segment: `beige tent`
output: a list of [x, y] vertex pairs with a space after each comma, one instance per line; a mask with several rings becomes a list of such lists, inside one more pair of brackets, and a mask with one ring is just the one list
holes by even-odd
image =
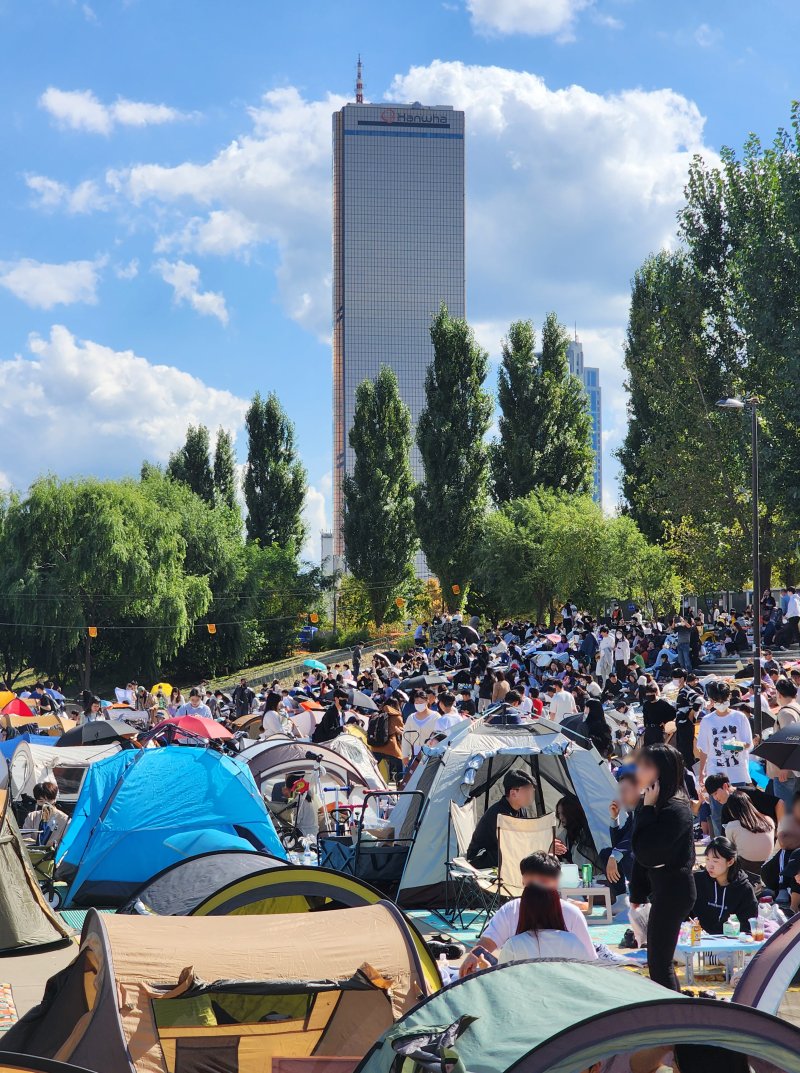
[[79, 955], [71, 965], [49, 981], [43, 1003], [10, 1030], [3, 1043], [10, 1050], [69, 1062], [106, 1073], [349, 1073], [377, 1038], [431, 991], [413, 938], [400, 911], [387, 901], [373, 905], [327, 913], [280, 916], [176, 917], [101, 915], [91, 910], [85, 922]]
[[13, 797], [16, 802], [24, 795], [32, 796], [34, 785], [46, 780], [55, 781], [58, 787], [60, 807], [67, 805], [75, 806], [86, 771], [91, 764], [120, 752], [119, 744], [114, 742], [96, 746], [70, 747], [51, 746], [23, 741], [16, 749], [10, 763], [10, 780]]
[[68, 939], [70, 932], [48, 906], [33, 875], [25, 848], [11, 810], [7, 771], [4, 759], [0, 756], [0, 954], [27, 948], [59, 943]]

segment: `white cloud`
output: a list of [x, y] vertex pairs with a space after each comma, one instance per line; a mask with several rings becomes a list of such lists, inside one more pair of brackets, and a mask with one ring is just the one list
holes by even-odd
[[[691, 158], [696, 152], [715, 159], [704, 138], [704, 119], [694, 102], [671, 90], [630, 90], [604, 96], [575, 85], [553, 91], [534, 73], [437, 61], [396, 77], [385, 99], [444, 102], [467, 111], [467, 187], [468, 313], [476, 326], [496, 324], [498, 341], [511, 320], [530, 316], [539, 324], [551, 308], [569, 325], [576, 320], [586, 343], [586, 364], [601, 363], [591, 349], [596, 345], [603, 353], [606, 408], [622, 397], [621, 342], [627, 314], [631, 275], [650, 251], [676, 242], [676, 219]], [[323, 339], [330, 334], [330, 115], [344, 99], [306, 100], [291, 86], [266, 94], [259, 108], [251, 110], [252, 128], [206, 162], [187, 162], [171, 167], [146, 162], [106, 175], [111, 189], [160, 220], [160, 252], [243, 254], [259, 243], [272, 243], [278, 251], [277, 278], [281, 303], [288, 315]], [[607, 476], [617, 467], [608, 459]]]
[[33, 334], [29, 340], [29, 356], [16, 355], [0, 363], [0, 415], [5, 433], [0, 446], [0, 470], [9, 485], [22, 489], [43, 472], [55, 472], [62, 477], [92, 473], [106, 478], [137, 474], [143, 458], [162, 463], [182, 444], [188, 424], [208, 423], [208, 413], [220, 414], [221, 422], [233, 435], [241, 428], [248, 401], [209, 386], [194, 376], [167, 365], [154, 364], [130, 351], [117, 351], [95, 342], [78, 339], [64, 327], [55, 325], [47, 339]]
[[[330, 95], [322, 101], [305, 101], [294, 87], [267, 92], [259, 108], [250, 109], [253, 131], [234, 140], [207, 163], [186, 162], [173, 167], [142, 163], [124, 171], [109, 171], [107, 178], [112, 189], [139, 204], [154, 202], [173, 208], [181, 227], [161, 238], [159, 250], [174, 248], [201, 253], [241, 252], [255, 242], [276, 244], [279, 255], [277, 278], [284, 309], [298, 322], [324, 339], [330, 332], [330, 271], [331, 198], [330, 191], [331, 115], [346, 99]], [[204, 219], [180, 215], [187, 202], [208, 212]]]
[[164, 281], [173, 287], [175, 304], [186, 303], [198, 313], [216, 317], [225, 326], [228, 322], [228, 312], [223, 294], [217, 292], [200, 290], [200, 272], [197, 266], [183, 261], [171, 262], [161, 259], [154, 267]]
[[319, 564], [321, 553], [320, 533], [330, 528], [328, 517], [326, 495], [322, 489], [309, 484], [307, 488], [302, 516], [306, 529], [306, 538], [302, 551], [302, 559]]
[[45, 263], [30, 259], [23, 259], [16, 262], [0, 262], [0, 284], [24, 302], [33, 307], [47, 309], [59, 304], [66, 305], [77, 303], [95, 304], [97, 300], [97, 289], [101, 269], [106, 265], [106, 258], [99, 258], [91, 261], [85, 260], [68, 262], [59, 264]]
[[117, 278], [128, 281], [137, 277], [139, 270], [139, 263], [138, 258], [133, 258], [125, 265], [122, 264], [115, 266], [114, 271]]
[[570, 39], [576, 15], [592, 4], [593, 0], [466, 0], [474, 28], [480, 32], [490, 34], [558, 35], [562, 39]]
[[710, 48], [719, 42], [721, 36], [721, 32], [713, 28], [707, 23], [703, 23], [698, 26], [693, 35], [696, 43], [703, 48]]
[[188, 118], [185, 114], [167, 105], [133, 101], [121, 97], [111, 104], [104, 104], [89, 90], [66, 91], [49, 86], [39, 99], [40, 106], [48, 112], [61, 127], [108, 135], [116, 125], [139, 127], [162, 124]]
[[162, 236], [157, 243], [156, 248], [159, 252], [175, 249], [205, 255], [209, 254], [224, 255], [243, 252], [258, 241], [258, 227], [241, 213], [235, 210], [214, 210], [206, 218], [192, 217], [181, 230], [171, 235]]
[[103, 193], [97, 183], [92, 180], [86, 180], [71, 188], [67, 185], [45, 176], [37, 175], [25, 175], [26, 186], [36, 194], [35, 207], [46, 210], [64, 209], [70, 214], [84, 214], [108, 208], [110, 200], [107, 194]]

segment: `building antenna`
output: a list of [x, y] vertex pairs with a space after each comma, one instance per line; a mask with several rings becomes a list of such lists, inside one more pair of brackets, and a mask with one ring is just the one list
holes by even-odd
[[356, 94], [356, 103], [360, 104], [364, 104], [362, 73], [362, 61], [359, 53], [357, 63]]
[[576, 343], [578, 342], [577, 329], [577, 321], [575, 321], [574, 335], [574, 339]]

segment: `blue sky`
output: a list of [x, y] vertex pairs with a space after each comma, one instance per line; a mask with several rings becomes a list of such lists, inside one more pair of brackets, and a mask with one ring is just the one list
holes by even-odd
[[356, 54], [363, 53], [367, 97], [454, 104], [467, 112], [468, 315], [494, 358], [508, 322], [555, 309], [567, 324], [577, 323], [588, 364], [599, 364], [603, 372], [607, 505], [616, 501], [612, 453], [624, 431], [621, 355], [629, 279], [647, 252], [672, 242], [687, 164], [694, 151], [712, 159], [724, 143], [739, 147], [750, 130], [770, 141], [800, 91], [795, 45], [800, 38], [800, 6], [792, 0], [657, 3], [651, 0], [387, 0], [372, 3], [330, 0], [212, 2], [205, 0], [0, 0], [0, 85], [4, 168], [0, 172], [0, 400], [5, 435], [0, 446], [0, 484], [22, 488], [37, 472], [118, 474], [136, 472], [143, 456], [164, 461], [191, 421], [239, 430], [246, 401], [255, 390], [276, 390], [294, 421], [312, 487], [306, 511], [316, 552], [319, 528], [330, 515], [330, 112], [351, 96]]

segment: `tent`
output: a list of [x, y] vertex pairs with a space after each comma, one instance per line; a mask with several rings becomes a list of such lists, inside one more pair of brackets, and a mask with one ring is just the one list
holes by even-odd
[[[425, 747], [425, 760], [419, 764], [405, 790], [420, 790], [427, 798], [417, 836], [408, 856], [397, 899], [398, 904], [408, 907], [427, 907], [444, 904], [447, 860], [459, 855], [449, 829], [450, 802], [462, 805], [474, 799], [478, 817], [502, 796], [502, 777], [509, 768], [529, 769], [537, 784], [537, 816], [553, 812], [557, 801], [566, 794], [576, 794], [583, 807], [597, 850], [609, 845], [609, 804], [617, 795], [616, 781], [594, 747], [586, 749], [569, 741], [556, 724], [543, 720], [521, 725], [492, 726], [480, 721], [456, 725], [447, 740], [433, 748]], [[413, 817], [406, 814], [416, 799], [401, 800], [391, 817], [395, 830], [402, 832]]]
[[[452, 1045], [464, 1069], [474, 1073], [578, 1073], [613, 1057], [662, 1046], [667, 1050], [677, 1043], [711, 1044], [748, 1055], [755, 1070], [800, 1072], [800, 1030], [764, 1013], [713, 1000], [687, 999], [627, 970], [586, 962], [528, 961], [501, 966], [466, 978], [424, 1001], [380, 1039], [358, 1068], [357, 1073], [415, 1073], [422, 1068], [411, 1058], [400, 1060], [394, 1046], [440, 1035], [462, 1017], [475, 1018]], [[452, 1069], [455, 1061], [451, 1050], [447, 1067]], [[425, 1069], [441, 1068], [432, 1061]]]
[[313, 1068], [345, 1073], [353, 1068], [378, 1036], [432, 992], [403, 914], [388, 902], [337, 912], [335, 928], [326, 914], [263, 917], [256, 929], [248, 917], [203, 918], [102, 915], [91, 909], [86, 919], [77, 960], [48, 982], [43, 1002], [10, 1029], [4, 1042], [9, 1049], [84, 1065], [97, 1073], [287, 1073], [299, 1073], [307, 1067], [301, 1062], [281, 1063], [277, 1058], [346, 1057], [350, 1062], [314, 1063]]
[[79, 1067], [69, 1064], [40, 1058], [32, 1056], [13, 1054], [8, 1052], [0, 1051], [0, 1073], [88, 1073]]
[[273, 737], [264, 742], [260, 742], [242, 751], [239, 756], [248, 766], [261, 792], [270, 799], [273, 787], [292, 771], [303, 772], [306, 777], [312, 775], [316, 762], [315, 758], [320, 757], [326, 773], [325, 780], [327, 784], [352, 785], [365, 792], [373, 788], [365, 773], [349, 758], [332, 750], [329, 743], [322, 745], [285, 738]]
[[86, 773], [90, 766], [119, 752], [119, 746], [115, 743], [100, 746], [73, 748], [24, 742], [15, 751], [10, 763], [10, 778], [13, 800], [17, 801], [26, 796], [32, 798], [34, 786], [45, 780], [55, 781], [59, 789], [59, 806], [69, 812], [77, 801]]
[[70, 932], [48, 906], [33, 875], [25, 848], [10, 806], [11, 797], [6, 762], [0, 757], [0, 954], [62, 942], [69, 938]]
[[109, 905], [122, 905], [141, 884], [168, 865], [205, 851], [227, 848], [269, 852], [280, 857], [285, 856], [268, 813], [246, 766], [237, 759], [211, 749], [172, 745], [161, 748], [123, 751], [93, 765], [86, 776], [73, 816], [56, 854], [56, 876], [68, 882], [65, 906]]
[[732, 1001], [775, 1015], [800, 1027], [800, 983], [797, 978], [800, 973], [800, 916], [796, 915], [788, 920], [783, 926], [773, 933], [748, 964], [737, 982]]
[[53, 737], [28, 733], [23, 733], [1, 742], [0, 743], [0, 754], [10, 763], [12, 757], [18, 746], [24, 743], [28, 744], [49, 745], [53, 745]]
[[354, 732], [352, 728], [325, 743], [327, 748], [348, 760], [359, 770], [371, 790], [385, 790], [387, 785], [379, 770], [377, 762], [367, 746], [363, 732]]
[[20, 714], [6, 713], [0, 714], [0, 729], [13, 729], [17, 730], [36, 725], [40, 734], [58, 738], [64, 733], [76, 726], [74, 721], [64, 716], [52, 713], [43, 713], [37, 714], [29, 709], [26, 714], [24, 710]]

